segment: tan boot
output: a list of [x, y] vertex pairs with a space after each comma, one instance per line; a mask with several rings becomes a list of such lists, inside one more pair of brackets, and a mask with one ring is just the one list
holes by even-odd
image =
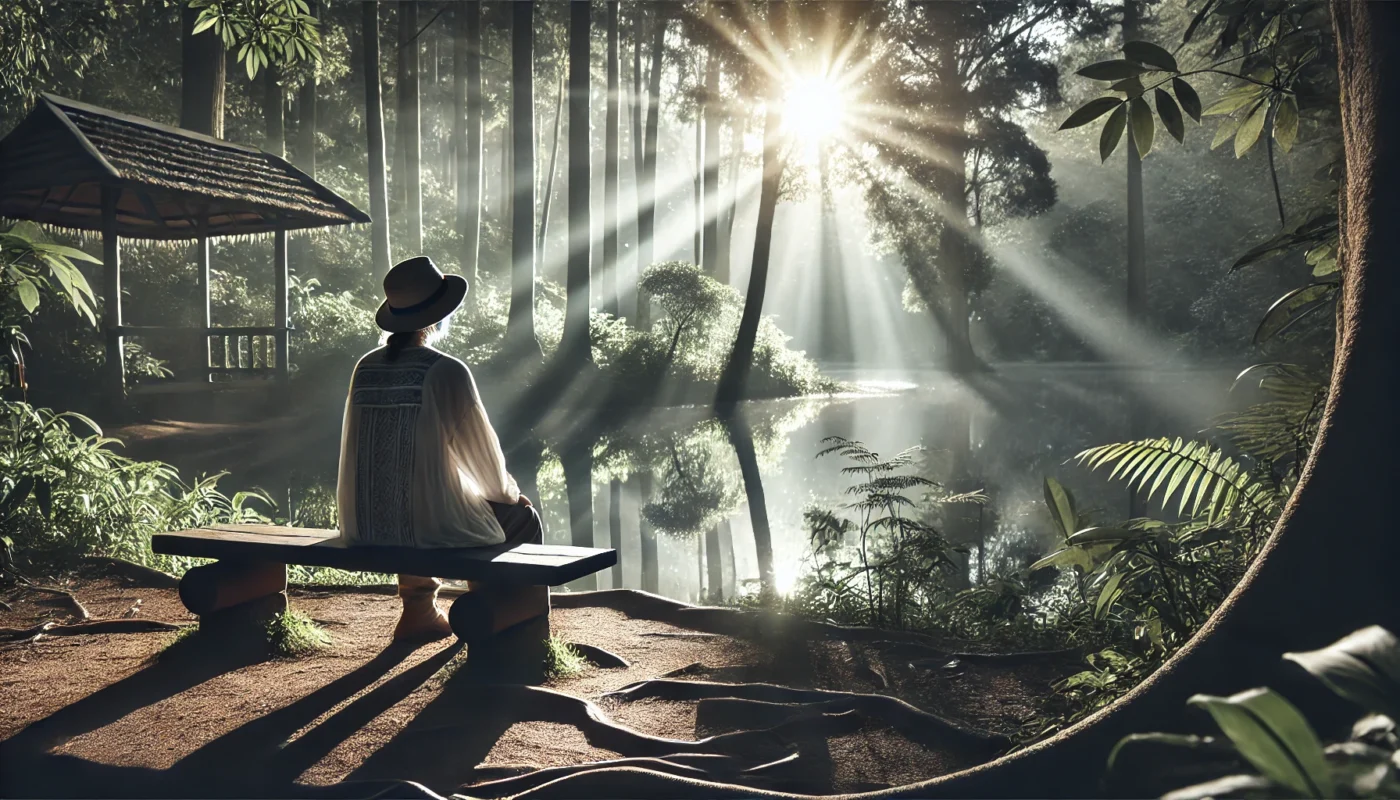
[[436, 596], [441, 582], [434, 578], [400, 575], [398, 593], [403, 602], [403, 611], [393, 634], [393, 641], [426, 642], [445, 638], [453, 635], [447, 615], [436, 604]]

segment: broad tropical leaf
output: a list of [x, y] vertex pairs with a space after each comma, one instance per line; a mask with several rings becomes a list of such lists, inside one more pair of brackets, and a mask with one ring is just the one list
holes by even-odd
[[1283, 658], [1293, 661], [1318, 678], [1336, 693], [1368, 710], [1400, 720], [1400, 642], [1394, 634], [1379, 626], [1371, 626], [1354, 632], [1322, 649], [1299, 653], [1286, 653]]
[[1146, 157], [1151, 151], [1154, 138], [1155, 124], [1151, 110], [1146, 101], [1141, 96], [1131, 99], [1131, 120], [1133, 137], [1136, 148], [1140, 157]]
[[1289, 292], [1273, 304], [1262, 319], [1254, 337], [1254, 343], [1260, 344], [1286, 331], [1318, 310], [1329, 307], [1339, 294], [1340, 288], [1339, 283], [1331, 282], [1311, 284]]
[[1119, 59], [1094, 63], [1078, 70], [1077, 74], [1094, 80], [1115, 81], [1132, 77], [1150, 71], [1150, 69], [1126, 60]]
[[1195, 121], [1199, 124], [1202, 114], [1202, 104], [1199, 96], [1191, 85], [1180, 78], [1173, 77], [1172, 82], [1173, 90], [1182, 109]]
[[1155, 103], [1158, 114], [1169, 133], [1179, 143], [1183, 141], [1185, 129], [1181, 112], [1172, 96], [1161, 88], [1157, 88], [1154, 92]]
[[1299, 711], [1280, 695], [1265, 687], [1245, 691], [1227, 698], [1198, 694], [1188, 700], [1189, 704], [1206, 709], [1243, 757], [1268, 778], [1306, 797], [1327, 798], [1336, 796], [1330, 771], [1320, 741]]
[[1111, 113], [1101, 133], [1099, 148], [1102, 161], [1106, 161], [1116, 148], [1126, 127], [1128, 106], [1126, 103], [1121, 105]]
[[1069, 116], [1058, 130], [1066, 130], [1082, 126], [1120, 106], [1124, 102], [1118, 97], [1102, 97], [1091, 101], [1078, 109]]
[[1156, 44], [1145, 41], [1129, 41], [1123, 45], [1124, 54], [1132, 60], [1158, 70], [1173, 72], [1178, 71], [1177, 62], [1170, 52]]

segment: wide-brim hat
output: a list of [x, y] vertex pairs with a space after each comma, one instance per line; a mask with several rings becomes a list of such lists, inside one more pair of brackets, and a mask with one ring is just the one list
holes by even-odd
[[444, 275], [428, 256], [419, 256], [399, 263], [388, 272], [383, 283], [386, 299], [376, 312], [376, 324], [382, 329], [391, 333], [415, 331], [429, 326], [446, 318], [459, 307], [468, 291], [468, 284], [465, 278], [457, 275]]

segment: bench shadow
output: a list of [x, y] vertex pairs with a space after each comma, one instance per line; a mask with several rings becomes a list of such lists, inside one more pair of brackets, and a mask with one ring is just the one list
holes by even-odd
[[507, 684], [537, 685], [545, 681], [544, 668], [549, 630], [547, 617], [521, 624], [496, 636], [492, 643], [468, 649], [466, 658], [445, 683], [441, 691], [406, 727], [347, 776], [346, 782], [412, 781], [437, 792], [449, 793], [470, 779], [477, 765], [485, 759], [501, 736], [522, 717], [509, 713], [483, 695], [490, 685]]

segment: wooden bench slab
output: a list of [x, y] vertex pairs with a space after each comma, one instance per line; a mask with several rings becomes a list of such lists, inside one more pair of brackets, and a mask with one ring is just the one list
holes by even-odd
[[424, 549], [381, 546], [345, 546], [334, 530], [265, 525], [222, 525], [153, 535], [152, 550], [161, 554], [209, 558], [275, 562], [349, 570], [418, 575], [457, 580], [476, 580], [496, 584], [537, 585], [556, 586], [614, 566], [617, 562], [616, 550], [556, 545], [523, 544], [511, 547], [449, 548]]

